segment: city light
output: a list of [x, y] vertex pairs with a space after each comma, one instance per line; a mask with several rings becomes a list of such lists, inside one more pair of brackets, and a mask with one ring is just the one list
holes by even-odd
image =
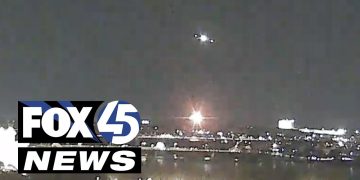
[[321, 129], [315, 129], [303, 128], [298, 130], [301, 132], [307, 133], [322, 134], [333, 135], [342, 136], [346, 134], [347, 130], [345, 129], [341, 129], [341, 128], [336, 130], [332, 129], [331, 130]]

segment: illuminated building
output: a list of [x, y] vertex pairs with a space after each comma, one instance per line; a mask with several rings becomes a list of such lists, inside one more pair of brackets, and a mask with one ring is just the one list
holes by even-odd
[[278, 121], [278, 128], [281, 129], [295, 129], [294, 125], [295, 121], [296, 120], [282, 119]]

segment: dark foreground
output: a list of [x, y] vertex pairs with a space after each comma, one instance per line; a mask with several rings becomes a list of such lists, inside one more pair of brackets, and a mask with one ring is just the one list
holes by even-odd
[[[319, 162], [309, 163], [305, 161], [293, 161], [263, 156], [253, 156], [245, 155], [235, 156], [239, 159], [238, 163], [234, 162], [235, 155], [231, 154], [214, 154], [192, 153], [177, 154], [177, 160], [174, 160], [172, 153], [166, 152], [142, 152], [147, 155], [147, 159], [143, 161], [142, 174], [33, 174], [28, 177], [24, 177], [14, 173], [4, 174], [0, 174], [0, 179], [12, 180], [23, 179], [56, 180], [64, 179], [67, 180], [94, 179], [98, 176], [105, 180], [110, 180], [137, 179], [141, 178], [146, 179], [150, 177], [154, 180], [162, 180], [166, 179], [173, 180], [181, 180], [212, 179], [216, 180], [249, 179], [310, 179], [314, 180], [319, 179], [360, 179], [360, 166], [352, 163], [331, 163]], [[211, 157], [211, 161], [204, 161], [203, 158], [208, 155]]]

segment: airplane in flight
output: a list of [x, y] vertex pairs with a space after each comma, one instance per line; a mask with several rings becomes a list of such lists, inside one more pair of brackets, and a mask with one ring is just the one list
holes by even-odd
[[214, 43], [215, 41], [215, 40], [210, 38], [206, 35], [202, 34], [194, 34], [194, 38], [200, 41], [200, 42], [207, 43]]

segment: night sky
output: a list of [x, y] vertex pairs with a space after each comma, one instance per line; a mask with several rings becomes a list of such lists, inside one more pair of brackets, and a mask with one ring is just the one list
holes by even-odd
[[[0, 116], [4, 119], [17, 118], [17, 100], [108, 100], [121, 99], [129, 101], [137, 107], [143, 118], [149, 118], [163, 126], [173, 126], [181, 122], [173, 117], [188, 115], [191, 110], [191, 101], [201, 103], [203, 114], [219, 117], [210, 124], [216, 128], [222, 128], [251, 125], [271, 127], [275, 127], [279, 118], [295, 118], [298, 126], [323, 127], [360, 127], [360, 1], [314, 0], [225, 0], [184, 1], [178, 0], [156, 1], [30, 1], [4, 0], [0, 2]], [[206, 33], [217, 41], [213, 44], [201, 44], [193, 38], [193, 33]]]

